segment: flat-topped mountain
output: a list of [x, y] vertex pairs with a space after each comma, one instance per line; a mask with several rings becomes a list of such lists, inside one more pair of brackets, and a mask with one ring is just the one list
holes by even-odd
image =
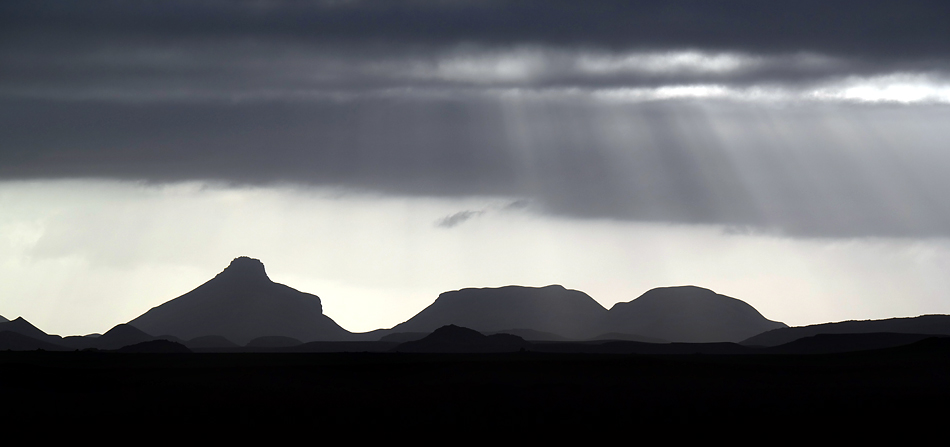
[[629, 302], [616, 304], [610, 309], [604, 322], [605, 332], [627, 333], [679, 342], [701, 343], [706, 342], [739, 342], [757, 334], [774, 329], [788, 327], [784, 323], [768, 320], [750, 305], [740, 300], [716, 293], [710, 290], [693, 286], [655, 288]]
[[150, 334], [171, 335], [183, 340], [212, 335], [224, 337], [240, 345], [246, 344], [253, 339], [266, 336], [282, 336], [291, 337], [304, 342], [348, 340], [352, 335], [322, 313], [322, 305], [319, 297], [270, 281], [260, 260], [239, 256], [228, 267], [214, 278], [188, 293], [154, 308], [127, 323]]
[[429, 333], [448, 325], [457, 325], [484, 333], [529, 329], [578, 339], [596, 335], [596, 328], [606, 312], [605, 308], [588, 295], [579, 291], [566, 289], [558, 284], [539, 288], [516, 286], [493, 288], [469, 288], [442, 293], [435, 302], [410, 319], [392, 328], [391, 333], [410, 332]]
[[[517, 286], [494, 288], [469, 288], [443, 293], [429, 306], [410, 319], [392, 328], [357, 335], [346, 331], [324, 314], [319, 297], [270, 281], [260, 260], [240, 256], [214, 278], [190, 292], [156, 307], [98, 338], [49, 336], [22, 319], [0, 323], [0, 331], [11, 331], [43, 341], [77, 349], [111, 349], [155, 339], [163, 339], [183, 343], [197, 339], [199, 348], [211, 343], [217, 347], [243, 346], [258, 338], [260, 343], [291, 339], [294, 344], [315, 342], [372, 341], [385, 337], [387, 341], [399, 342], [420, 339], [442, 327], [452, 325], [469, 328], [485, 334], [502, 333], [514, 334], [533, 341], [628, 340], [653, 343], [676, 342], [702, 343], [717, 342], [739, 342], [769, 330], [787, 327], [782, 323], [769, 320], [745, 302], [694, 286], [654, 288], [631, 302], [617, 303], [609, 311], [585, 293], [555, 285], [540, 288]], [[902, 332], [887, 327], [874, 332]]]
[[585, 293], [554, 285], [540, 288], [516, 286], [496, 288], [471, 288], [442, 293], [434, 303], [409, 320], [394, 327], [385, 333], [428, 333], [447, 325], [457, 325], [485, 333], [506, 332], [522, 334], [546, 333], [549, 340], [557, 336], [575, 340], [610, 338], [657, 342], [738, 342], [765, 331], [788, 326], [782, 323], [768, 320], [750, 305], [740, 300], [719, 294], [707, 289], [691, 286], [656, 288], [629, 302], [616, 304], [609, 311]]
[[909, 334], [950, 335], [950, 315], [924, 315], [911, 318], [895, 318], [879, 320], [849, 321], [819, 324], [806, 326], [781, 328], [762, 333], [742, 341], [742, 345], [757, 346], [778, 346], [797, 340], [822, 334], [857, 334], [880, 333]]

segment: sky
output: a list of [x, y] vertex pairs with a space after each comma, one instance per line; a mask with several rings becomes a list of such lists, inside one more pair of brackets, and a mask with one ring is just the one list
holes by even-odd
[[65, 335], [103, 332], [204, 283], [240, 255], [261, 259], [273, 280], [321, 297], [325, 313], [351, 332], [394, 326], [423, 309], [442, 292], [468, 287], [559, 284], [585, 292], [605, 306], [632, 300], [653, 287], [693, 284], [744, 300], [770, 319], [796, 325], [950, 312], [950, 147], [950, 4], [944, 1], [691, 0], [651, 1], [482, 0], [290, 1], [7, 1], [0, 3], [0, 316], [22, 316], [47, 332]]

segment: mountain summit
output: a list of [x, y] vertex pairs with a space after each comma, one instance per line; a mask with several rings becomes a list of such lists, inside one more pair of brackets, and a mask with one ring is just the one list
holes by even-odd
[[678, 342], [737, 342], [769, 330], [787, 327], [784, 323], [768, 320], [753, 307], [743, 301], [716, 293], [708, 289], [694, 286], [654, 288], [632, 301], [617, 303], [608, 311], [605, 327], [614, 332], [631, 333]]
[[259, 337], [270, 336], [287, 336], [306, 342], [348, 340], [351, 334], [322, 313], [322, 305], [319, 297], [271, 281], [267, 275], [263, 264], [260, 260], [247, 257], [240, 257], [233, 260], [227, 268], [212, 279], [186, 294], [153, 308], [144, 314], [127, 323], [152, 335], [170, 335], [186, 340], [204, 336], [222, 336], [241, 345]]
[[390, 332], [431, 332], [445, 325], [456, 325], [482, 332], [503, 332], [513, 330], [531, 330], [554, 334], [567, 338], [578, 339], [599, 334], [595, 328], [606, 311], [599, 303], [585, 293], [558, 285], [552, 285], [540, 288], [517, 286], [509, 286], [498, 288], [469, 288], [442, 293], [434, 303], [407, 321], [394, 327]]
[[507, 332], [517, 334], [552, 334], [568, 339], [614, 338], [679, 342], [737, 342], [768, 330], [787, 327], [782, 323], [768, 320], [750, 305], [743, 301], [694, 286], [667, 287], [652, 289], [632, 301], [617, 303], [609, 311], [585, 293], [555, 285], [540, 288], [512, 286], [498, 288], [464, 289], [444, 293], [431, 305], [407, 321], [392, 328], [388, 333], [413, 332], [431, 332], [444, 325], [458, 325], [486, 333]]
[[271, 282], [265, 271], [264, 265], [260, 260], [244, 256], [234, 259], [225, 270], [218, 274], [215, 278], [225, 278], [234, 281], [253, 283], [258, 283]]

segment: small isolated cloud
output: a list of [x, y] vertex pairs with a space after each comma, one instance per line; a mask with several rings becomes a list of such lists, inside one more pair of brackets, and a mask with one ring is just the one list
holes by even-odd
[[452, 228], [468, 220], [481, 215], [485, 213], [484, 209], [479, 211], [466, 210], [465, 211], [461, 211], [448, 216], [444, 217], [436, 222], [436, 226], [443, 228]]
[[465, 222], [473, 218], [481, 216], [490, 212], [494, 212], [519, 211], [528, 208], [530, 204], [530, 200], [519, 199], [503, 205], [493, 205], [481, 210], [467, 210], [458, 212], [440, 219], [436, 222], [436, 226], [443, 228], [452, 228]]
[[529, 200], [520, 199], [511, 202], [501, 208], [504, 211], [518, 210], [522, 210], [528, 208], [530, 204]]

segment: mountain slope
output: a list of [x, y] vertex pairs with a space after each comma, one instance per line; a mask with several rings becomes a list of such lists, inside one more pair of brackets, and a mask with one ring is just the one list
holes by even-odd
[[21, 333], [12, 331], [0, 330], [0, 351], [10, 350], [15, 351], [21, 351], [36, 350], [40, 349], [48, 351], [56, 351], [69, 350], [69, 348], [47, 341], [49, 338], [43, 339], [39, 339], [25, 335]]
[[389, 333], [412, 332], [423, 332], [428, 333], [447, 325], [457, 325], [485, 333], [524, 329], [545, 332], [575, 339], [593, 336], [592, 331], [607, 311], [592, 298], [583, 292], [566, 289], [558, 284], [540, 288], [513, 286], [494, 288], [470, 288], [442, 293], [435, 302], [407, 321], [394, 327]]
[[821, 334], [852, 334], [875, 333], [923, 334], [938, 335], [950, 335], [950, 315], [925, 315], [911, 318], [895, 318], [879, 320], [851, 321], [828, 323], [797, 327], [789, 327], [772, 330], [749, 338], [741, 342], [743, 345], [756, 346], [776, 346], [792, 342], [796, 340]]
[[655, 288], [629, 302], [615, 304], [608, 312], [603, 325], [604, 331], [634, 334], [677, 342], [703, 343], [708, 342], [738, 342], [768, 330], [787, 327], [784, 323], [768, 320], [750, 305], [740, 300], [716, 293], [710, 290], [693, 286]]
[[127, 323], [147, 333], [159, 335], [172, 335], [183, 340], [212, 335], [224, 337], [241, 345], [261, 336], [287, 336], [306, 342], [319, 340], [330, 341], [350, 339], [351, 334], [322, 313], [322, 306], [319, 297], [271, 281], [265, 273], [264, 266], [259, 260], [246, 257], [240, 257], [233, 260], [225, 270], [214, 278], [190, 292], [154, 308]]
[[17, 333], [38, 340], [54, 343], [56, 342], [51, 340], [58, 340], [60, 337], [49, 335], [36, 327], [22, 317], [19, 317], [11, 321], [0, 323], [0, 331], [7, 331]]

